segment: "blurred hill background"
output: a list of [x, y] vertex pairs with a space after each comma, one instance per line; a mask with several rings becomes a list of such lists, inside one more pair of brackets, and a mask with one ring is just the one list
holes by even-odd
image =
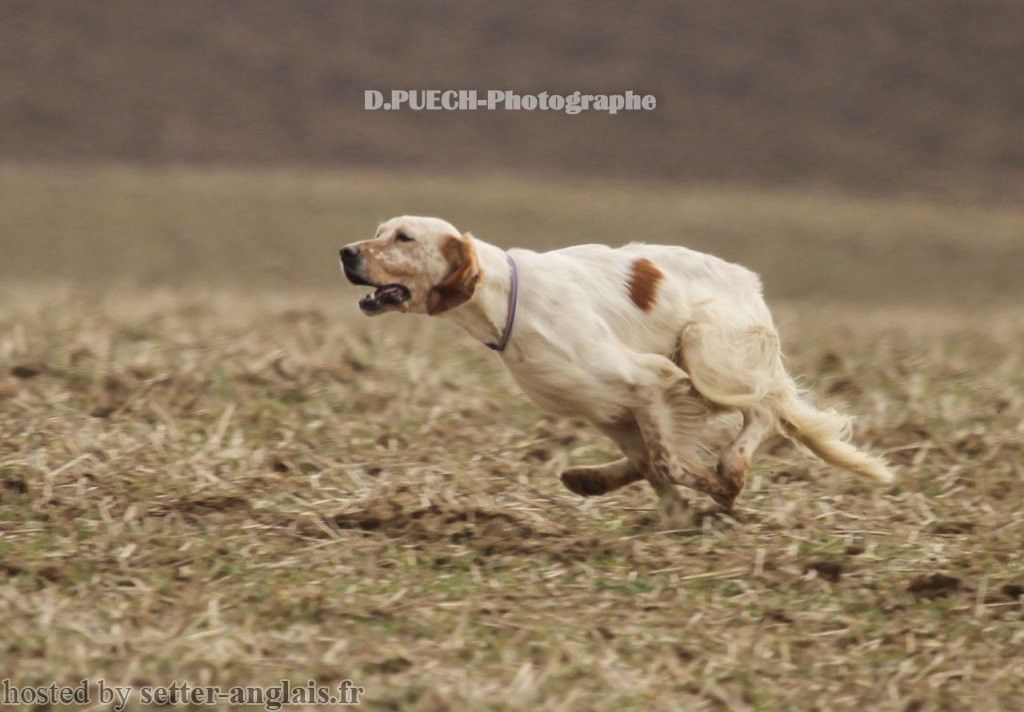
[[[0, 4], [0, 158], [22, 161], [109, 161], [379, 168], [592, 176], [753, 185], [834, 187], [854, 191], [997, 199], [1017, 196], [1024, 187], [1024, 4], [1017, 0], [861, 0], [702, 0], [697, 2], [488, 4], [457, 0], [417, 4], [387, 2], [161, 0], [6, 0]], [[370, 88], [458, 88], [609, 92], [629, 89], [657, 95], [657, 111], [622, 115], [504, 112], [364, 112], [361, 93]]]
[[[370, 234], [378, 221], [400, 213], [438, 214], [496, 244], [541, 249], [582, 242], [621, 244], [632, 240], [683, 244], [743, 263], [763, 274], [769, 297], [888, 304], [986, 305], [1024, 302], [1024, 206], [1024, 4], [1018, 0], [908, 0], [900, 2], [817, 0], [491, 4], [459, 0], [357, 3], [322, 0], [0, 0], [0, 276], [36, 284], [63, 282], [95, 286], [204, 284], [284, 288], [338, 286], [337, 246]], [[398, 88], [653, 93], [656, 111], [618, 114], [534, 112], [366, 112], [363, 91]]]

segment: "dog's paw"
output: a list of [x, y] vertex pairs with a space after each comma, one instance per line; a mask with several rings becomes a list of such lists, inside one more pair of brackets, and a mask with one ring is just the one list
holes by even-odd
[[709, 493], [713, 500], [727, 511], [732, 509], [736, 499], [742, 491], [745, 483], [746, 463], [738, 463], [733, 460], [723, 459], [716, 467], [717, 480], [713, 489]]
[[585, 497], [602, 495], [609, 491], [608, 481], [604, 474], [583, 468], [565, 470], [560, 477], [564, 486], [574, 493]]
[[711, 496], [713, 501], [726, 512], [730, 512], [734, 509], [736, 497], [735, 495], [721, 494], [711, 494]]

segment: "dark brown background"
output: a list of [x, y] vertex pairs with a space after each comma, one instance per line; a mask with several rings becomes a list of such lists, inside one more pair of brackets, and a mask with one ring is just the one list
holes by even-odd
[[[460, 0], [418, 4], [259, 0], [240, 2], [3, 0], [0, 4], [0, 156], [7, 159], [361, 166], [609, 176], [763, 185], [836, 186], [852, 191], [995, 198], [1013, 197], [1024, 187], [1024, 4], [1016, 0], [953, 1], [739, 0], [628, 3], [482, 4]], [[362, 110], [363, 89], [397, 87], [616, 92], [631, 89], [657, 95], [656, 112], [621, 116], [506, 113], [369, 113]]]

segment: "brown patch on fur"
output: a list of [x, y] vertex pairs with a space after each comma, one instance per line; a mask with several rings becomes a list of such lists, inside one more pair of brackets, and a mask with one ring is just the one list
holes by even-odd
[[647, 312], [655, 302], [659, 285], [663, 277], [662, 272], [651, 262], [645, 258], [640, 258], [634, 262], [630, 279], [628, 285], [630, 297], [636, 306]]
[[470, 241], [469, 233], [462, 237], [449, 237], [442, 246], [442, 253], [450, 266], [448, 276], [440, 283], [431, 289], [427, 298], [427, 310], [429, 315], [435, 315], [456, 307], [467, 301], [472, 297], [480, 278], [479, 268], [475, 252]]

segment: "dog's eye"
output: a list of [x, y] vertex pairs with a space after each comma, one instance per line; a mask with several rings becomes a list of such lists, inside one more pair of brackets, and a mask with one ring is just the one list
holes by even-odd
[[395, 237], [396, 241], [403, 242], [413, 242], [415, 239], [402, 232], [398, 232]]

